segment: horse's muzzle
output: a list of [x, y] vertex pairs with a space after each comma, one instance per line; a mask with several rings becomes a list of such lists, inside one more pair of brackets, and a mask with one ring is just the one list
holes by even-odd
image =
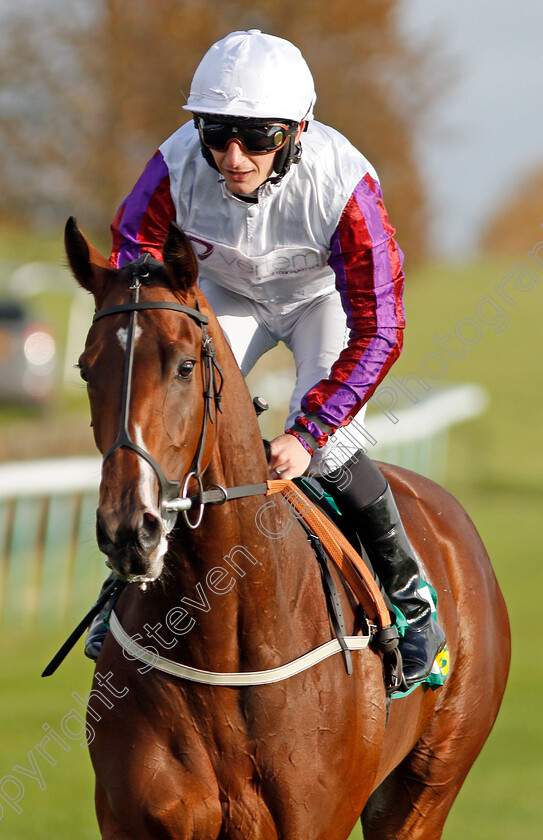
[[118, 520], [100, 508], [97, 512], [96, 529], [98, 547], [108, 558], [108, 565], [121, 579], [129, 581], [151, 581], [159, 577], [163, 567], [163, 558], [167, 548], [167, 543], [162, 522], [159, 516], [150, 511], [142, 511], [127, 518]]

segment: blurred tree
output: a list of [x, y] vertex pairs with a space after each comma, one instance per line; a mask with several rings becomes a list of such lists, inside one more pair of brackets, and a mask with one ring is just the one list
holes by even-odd
[[58, 223], [71, 212], [79, 215], [85, 228], [104, 232], [115, 210], [157, 145], [190, 116], [181, 110], [196, 64], [210, 44], [233, 29], [258, 28], [290, 39], [299, 46], [314, 73], [318, 96], [316, 117], [343, 132], [374, 163], [380, 175], [390, 216], [398, 231], [399, 243], [413, 261], [423, 255], [426, 229], [425, 193], [414, 155], [416, 133], [427, 106], [435, 93], [435, 76], [428, 75], [428, 51], [414, 53], [401, 39], [397, 22], [398, 0], [338, 0], [333, 4], [319, 0], [73, 0], [68, 18], [63, 0], [40, 0], [31, 17], [10, 0], [1, 15], [0, 56], [0, 216]]
[[537, 241], [541, 239], [541, 227], [543, 223], [543, 167], [539, 167], [517, 183], [515, 188], [503, 195], [501, 201], [490, 217], [481, 236], [481, 244], [484, 250], [493, 253], [504, 253], [518, 256], [532, 249]]

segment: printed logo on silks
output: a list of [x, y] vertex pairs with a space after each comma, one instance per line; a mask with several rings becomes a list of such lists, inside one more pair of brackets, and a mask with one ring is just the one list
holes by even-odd
[[292, 304], [318, 295], [335, 288], [334, 274], [328, 264], [328, 253], [314, 248], [293, 248], [275, 249], [265, 255], [249, 256], [237, 248], [220, 243], [209, 241], [187, 234], [201, 267], [201, 275], [222, 286], [261, 302], [272, 304]]
[[200, 239], [193, 236], [188, 237], [192, 244], [195, 254], [199, 260], [203, 261], [210, 256], [214, 249], [213, 244]]

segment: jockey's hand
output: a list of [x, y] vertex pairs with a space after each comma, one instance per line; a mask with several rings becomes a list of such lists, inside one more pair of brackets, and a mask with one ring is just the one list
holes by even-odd
[[291, 479], [301, 476], [307, 469], [311, 460], [311, 455], [296, 438], [296, 437], [290, 434], [282, 434], [270, 442], [271, 451], [271, 455], [269, 463], [269, 474], [271, 479]]

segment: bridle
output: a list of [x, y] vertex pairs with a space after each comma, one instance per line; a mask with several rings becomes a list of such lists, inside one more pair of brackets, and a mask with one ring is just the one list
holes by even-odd
[[[160, 266], [159, 262], [148, 253], [131, 263], [132, 283], [129, 288], [132, 292], [132, 301], [98, 310], [93, 317], [93, 324], [101, 318], [129, 311], [130, 319], [127, 333], [126, 352], [123, 379], [120, 427], [116, 440], [104, 455], [102, 465], [120, 448], [132, 450], [152, 467], [157, 477], [160, 491], [159, 500], [160, 511], [166, 528], [171, 529], [175, 523], [178, 512], [182, 512], [188, 526], [194, 529], [200, 525], [204, 510], [202, 475], [202, 459], [205, 446], [208, 422], [212, 424], [220, 411], [221, 392], [224, 379], [222, 370], [216, 358], [216, 351], [207, 327], [209, 320], [199, 309], [168, 301], [140, 301], [140, 288], [151, 283], [151, 269]], [[181, 481], [168, 479], [158, 463], [149, 452], [133, 441], [128, 428], [134, 353], [134, 340], [138, 312], [143, 310], [170, 310], [184, 313], [193, 319], [201, 328], [202, 334], [201, 356], [204, 380], [204, 410], [198, 446], [190, 470], [185, 477], [180, 498]], [[192, 523], [188, 517], [188, 511], [194, 504], [194, 500], [186, 496], [191, 478], [197, 482], [199, 489], [199, 510], [197, 520]], [[215, 407], [215, 418], [212, 408], [213, 402]]]

